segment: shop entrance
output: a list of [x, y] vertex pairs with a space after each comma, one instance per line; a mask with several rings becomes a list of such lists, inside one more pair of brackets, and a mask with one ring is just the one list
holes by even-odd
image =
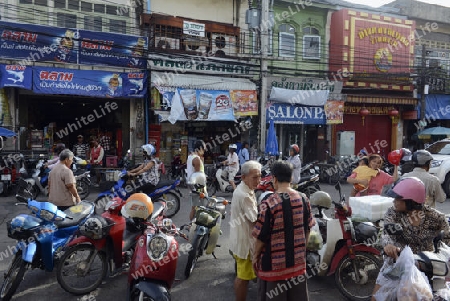
[[61, 142], [71, 148], [77, 141], [77, 135], [82, 134], [86, 143], [93, 137], [97, 136], [102, 129], [111, 139], [113, 149], [111, 154], [120, 156], [119, 152], [124, 148], [128, 149], [129, 145], [123, 145], [124, 140], [129, 144], [129, 137], [122, 137], [122, 132], [128, 133], [128, 130], [124, 131], [124, 126], [129, 127], [129, 113], [130, 107], [128, 99], [103, 99], [62, 96], [43, 96], [19, 95], [19, 112], [28, 112], [19, 116], [19, 122], [22, 130], [26, 131], [27, 135], [21, 135], [20, 145], [21, 149], [30, 149], [32, 146], [30, 142], [30, 132], [35, 132], [42, 131], [43, 143], [42, 148], [51, 149], [51, 144]]

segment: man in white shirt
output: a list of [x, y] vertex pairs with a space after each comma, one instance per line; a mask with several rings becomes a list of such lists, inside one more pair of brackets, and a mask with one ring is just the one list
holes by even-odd
[[401, 178], [410, 177], [416, 177], [420, 179], [424, 184], [426, 188], [426, 205], [435, 208], [436, 201], [442, 203], [446, 200], [446, 196], [437, 177], [429, 173], [430, 165], [433, 159], [432, 154], [425, 150], [419, 150], [413, 153], [412, 160], [414, 163], [415, 168], [411, 172], [403, 174]]
[[228, 175], [228, 179], [234, 190], [236, 189], [236, 186], [234, 182], [234, 179], [239, 170], [239, 159], [236, 153], [237, 148], [236, 144], [230, 144], [229, 147], [229, 154], [226, 160], [221, 163], [227, 166], [225, 170], [227, 171]]
[[248, 161], [241, 166], [242, 181], [237, 187], [233, 194], [231, 206], [229, 249], [233, 254], [236, 261], [237, 271], [237, 275], [235, 279], [234, 286], [236, 301], [246, 301], [249, 280], [256, 278], [252, 265], [252, 254], [255, 241], [252, 235], [252, 231], [257, 218], [258, 211], [257, 207], [257, 203], [254, 191], [261, 179], [261, 164], [255, 161]]

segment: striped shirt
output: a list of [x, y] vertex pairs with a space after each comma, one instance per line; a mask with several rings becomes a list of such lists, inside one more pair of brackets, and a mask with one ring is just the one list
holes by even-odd
[[[252, 233], [253, 236], [265, 243], [264, 247], [261, 254], [261, 265], [258, 272], [258, 277], [263, 280], [268, 281], [273, 281], [284, 280], [304, 274], [306, 270], [306, 245], [303, 208], [302, 195], [293, 190], [288, 194], [275, 193], [261, 203], [259, 215]], [[310, 213], [307, 222], [310, 229], [314, 225], [314, 221]], [[309, 212], [311, 213], [309, 202], [307, 201]], [[303, 196], [306, 202], [306, 196]]]

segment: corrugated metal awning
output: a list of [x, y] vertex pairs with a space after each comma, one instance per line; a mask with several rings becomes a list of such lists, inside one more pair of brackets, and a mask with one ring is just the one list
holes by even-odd
[[210, 90], [256, 90], [256, 84], [245, 78], [231, 78], [223, 77], [187, 74], [179, 74], [167, 72], [159, 72], [151, 71], [151, 85], [158, 88], [162, 88], [167, 91], [173, 91], [177, 88], [201, 89]]
[[347, 102], [352, 103], [359, 103], [382, 104], [386, 104], [409, 105], [417, 105], [418, 101], [418, 99], [417, 98], [409, 97], [389, 97], [385, 96], [381, 97], [377, 96], [357, 95], [348, 95], [347, 93]]

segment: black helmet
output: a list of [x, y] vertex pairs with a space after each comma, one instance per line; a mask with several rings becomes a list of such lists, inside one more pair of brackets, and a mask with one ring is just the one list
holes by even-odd
[[89, 218], [81, 225], [79, 230], [81, 234], [92, 239], [101, 239], [107, 235], [108, 231], [108, 223], [102, 216], [98, 215], [94, 215]]

